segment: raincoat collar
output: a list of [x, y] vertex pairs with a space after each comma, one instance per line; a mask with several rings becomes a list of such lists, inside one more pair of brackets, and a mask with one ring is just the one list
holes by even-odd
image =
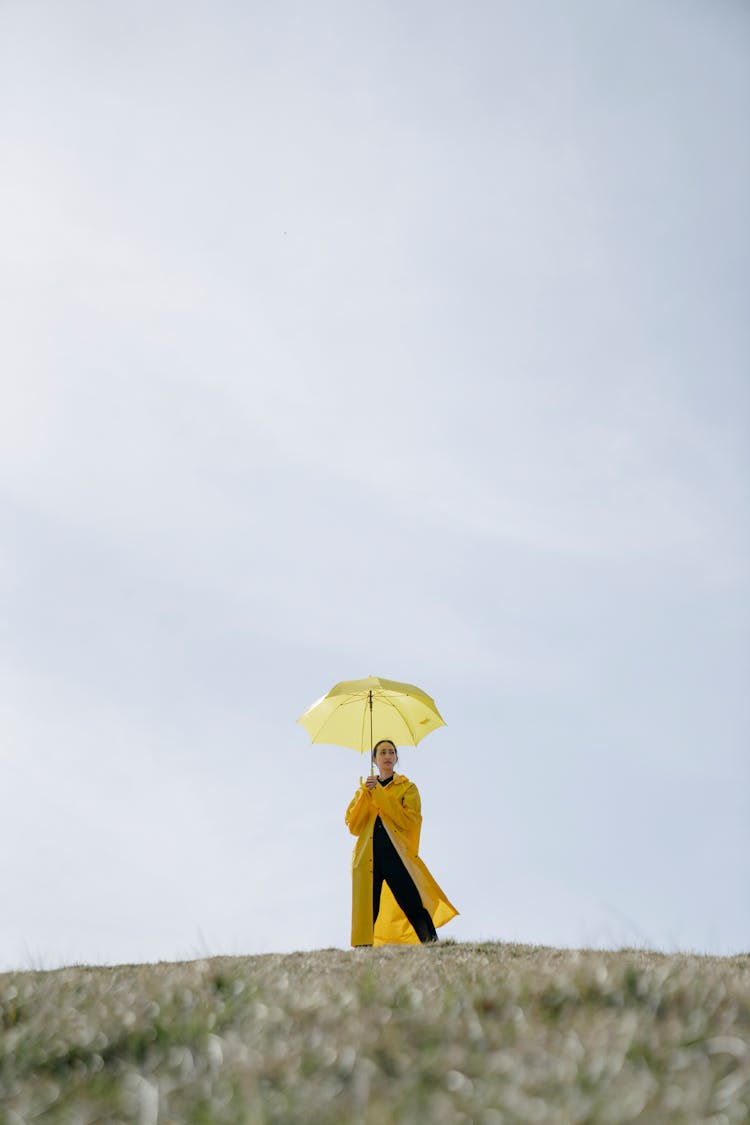
[[398, 773], [394, 771], [392, 776], [392, 780], [391, 785], [409, 784], [409, 779], [404, 775]]

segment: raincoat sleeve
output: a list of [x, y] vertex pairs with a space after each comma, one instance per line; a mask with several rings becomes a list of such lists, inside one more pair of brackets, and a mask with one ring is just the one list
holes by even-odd
[[362, 785], [348, 806], [345, 816], [345, 822], [352, 835], [358, 836], [367, 823], [371, 807], [371, 799], [366, 788]]
[[384, 815], [388, 818], [399, 828], [408, 832], [421, 827], [421, 803], [418, 790], [414, 784], [410, 784], [401, 799], [390, 794], [389, 787], [378, 786], [372, 791], [372, 799], [380, 815]]

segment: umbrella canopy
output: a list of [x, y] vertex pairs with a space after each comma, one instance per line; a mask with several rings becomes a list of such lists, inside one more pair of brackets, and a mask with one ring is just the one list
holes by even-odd
[[427, 734], [445, 724], [433, 699], [416, 686], [371, 676], [360, 680], [345, 681], [336, 685], [324, 696], [311, 705], [298, 720], [310, 736], [313, 743], [324, 743], [349, 747], [362, 752], [370, 750], [381, 739], [392, 739], [396, 745], [416, 745]]

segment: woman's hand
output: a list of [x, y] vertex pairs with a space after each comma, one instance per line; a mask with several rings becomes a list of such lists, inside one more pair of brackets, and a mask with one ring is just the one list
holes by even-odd
[[370, 790], [374, 789], [377, 783], [377, 778], [373, 775], [366, 777], [364, 784], [367, 789]]

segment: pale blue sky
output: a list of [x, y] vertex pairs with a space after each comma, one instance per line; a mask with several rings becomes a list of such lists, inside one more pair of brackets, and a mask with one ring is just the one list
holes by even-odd
[[366, 763], [344, 748], [312, 748], [294, 719], [337, 680], [374, 674], [416, 683], [435, 697], [449, 725], [400, 760], [423, 794], [423, 857], [461, 913], [444, 937], [731, 952], [750, 947], [748, 536], [749, 465], [750, 9], [729, 0], [539, 3], [103, 4], [5, 1], [0, 8], [2, 411], [0, 418], [0, 708], [3, 793], [1, 967], [348, 946], [351, 842], [342, 815]]

